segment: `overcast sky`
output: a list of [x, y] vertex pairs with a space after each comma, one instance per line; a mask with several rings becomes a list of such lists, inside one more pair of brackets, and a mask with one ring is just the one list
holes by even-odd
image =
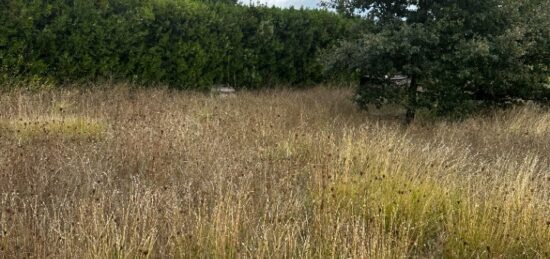
[[[287, 7], [293, 6], [296, 8], [304, 7], [307, 8], [318, 8], [318, 4], [321, 0], [260, 0], [258, 1], [263, 4], [267, 4], [268, 6]], [[245, 4], [250, 2], [249, 0], [241, 0], [241, 2], [245, 3]], [[259, 0], [253, 0], [253, 4]]]

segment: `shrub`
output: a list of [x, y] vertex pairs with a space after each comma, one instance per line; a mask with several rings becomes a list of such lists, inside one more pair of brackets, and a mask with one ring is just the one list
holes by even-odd
[[7, 0], [0, 2], [0, 74], [2, 79], [36, 76], [61, 82], [90, 80], [100, 78], [124, 80], [147, 84], [165, 84], [178, 88], [202, 88], [217, 84], [230, 84], [235, 86], [254, 87], [275, 84], [286, 84], [299, 85], [323, 81], [321, 66], [317, 58], [319, 50], [327, 47], [347, 34], [353, 22], [326, 11], [250, 7], [205, 1], [199, 2], [187, 0], [119, 0], [97, 1], [73, 0], [27, 1]]

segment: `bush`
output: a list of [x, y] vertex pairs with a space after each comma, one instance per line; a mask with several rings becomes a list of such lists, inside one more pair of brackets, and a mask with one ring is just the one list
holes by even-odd
[[4, 0], [0, 2], [0, 80], [35, 76], [59, 82], [71, 82], [104, 78], [148, 84], [165, 84], [178, 88], [201, 88], [216, 84], [230, 84], [235, 86], [256, 87], [275, 84], [287, 84], [298, 85], [321, 82], [324, 78], [317, 58], [319, 50], [327, 47], [347, 35], [353, 22], [326, 11], [285, 9], [261, 7], [248, 7], [212, 1], [199, 2], [186, 0], [100, 0], [96, 1], [78, 0], [34, 0], [30, 1]]

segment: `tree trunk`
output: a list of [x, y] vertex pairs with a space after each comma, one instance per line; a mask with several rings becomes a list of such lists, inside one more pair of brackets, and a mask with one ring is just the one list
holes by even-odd
[[416, 75], [412, 75], [411, 78], [411, 82], [410, 82], [407, 95], [408, 95], [408, 101], [406, 114], [405, 123], [408, 125], [415, 119], [417, 103], [417, 82]]

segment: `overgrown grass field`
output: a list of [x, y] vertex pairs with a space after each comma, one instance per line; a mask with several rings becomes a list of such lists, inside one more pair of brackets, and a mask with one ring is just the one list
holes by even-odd
[[531, 106], [479, 115], [461, 122], [419, 120], [408, 127], [403, 126], [399, 118], [358, 111], [351, 100], [352, 90], [321, 87], [308, 90], [268, 90], [253, 92], [239, 92], [236, 96], [223, 98], [199, 93], [152, 89], [134, 89], [121, 84], [84, 90], [12, 91], [0, 95], [0, 257], [67, 258], [251, 257], [268, 258], [407, 258], [411, 257], [486, 258], [550, 258], [550, 112]]

